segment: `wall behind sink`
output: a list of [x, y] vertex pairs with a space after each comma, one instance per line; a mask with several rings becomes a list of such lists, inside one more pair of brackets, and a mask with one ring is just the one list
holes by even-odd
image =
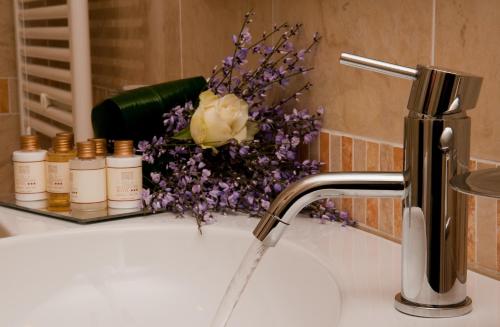
[[[125, 85], [153, 83], [197, 75], [208, 75], [212, 67], [231, 51], [230, 34], [238, 32], [243, 14], [252, 7], [257, 12], [252, 29], [255, 34], [270, 29], [272, 24], [284, 21], [305, 23], [305, 30], [299, 42], [305, 44], [316, 30], [324, 37], [313, 59], [316, 68], [310, 75], [315, 87], [301, 100], [301, 105], [314, 108], [322, 104], [326, 109], [324, 128], [321, 139], [310, 148], [310, 156], [324, 161], [323, 171], [376, 170], [400, 170], [402, 166], [403, 117], [407, 114], [406, 106], [411, 82], [341, 66], [337, 62], [342, 50], [403, 65], [432, 64], [470, 72], [484, 77], [482, 92], [477, 108], [469, 112], [472, 119], [472, 169], [496, 166], [500, 160], [500, 111], [495, 104], [500, 102], [500, 46], [496, 39], [500, 32], [500, 2], [493, 0], [377, 0], [316, 0], [312, 1], [294, 0], [90, 0], [91, 40], [94, 95], [96, 102], [115, 93]], [[500, 270], [500, 205], [494, 200], [471, 197], [469, 219], [469, 266], [498, 277]], [[379, 199], [358, 200], [347, 199], [337, 202], [338, 206], [350, 212], [363, 228], [397, 241], [401, 236], [401, 201], [394, 199]]]
[[[316, 84], [303, 103], [313, 106], [322, 105], [326, 107], [324, 130], [318, 142], [311, 147], [310, 155], [325, 162], [324, 171], [376, 170], [402, 170], [403, 117], [407, 114], [406, 106], [411, 82], [338, 65], [339, 52], [349, 52], [408, 66], [427, 64], [452, 68], [485, 77], [477, 108], [468, 112], [472, 118], [471, 169], [491, 168], [500, 165], [500, 110], [497, 104], [500, 100], [500, 44], [496, 39], [500, 32], [500, 2], [492, 0], [477, 1], [471, 0], [436, 0], [320, 1], [273, 0], [273, 15], [276, 20], [301, 20], [306, 26], [306, 36], [317, 30], [325, 37], [315, 59], [316, 70], [310, 75]], [[500, 201], [470, 196], [469, 206], [468, 259], [471, 267], [500, 279]], [[401, 236], [401, 202], [396, 199], [344, 199], [336, 203], [342, 208], [350, 212], [363, 228], [398, 241]]]
[[272, 25], [272, 2], [263, 0], [141, 0], [89, 0], [91, 35], [91, 46], [94, 98], [96, 102], [119, 91], [123, 86], [149, 84], [199, 75], [208, 76], [214, 66], [232, 51], [231, 35], [239, 31], [244, 13], [251, 8], [258, 12], [253, 25], [256, 31], [269, 30]]
[[1, 142], [0, 153], [0, 195], [13, 193], [13, 174], [11, 162], [11, 156], [13, 151], [19, 147], [19, 131], [20, 129], [19, 116], [17, 108], [17, 91], [15, 39], [13, 16], [12, 0], [0, 0], [0, 138]]

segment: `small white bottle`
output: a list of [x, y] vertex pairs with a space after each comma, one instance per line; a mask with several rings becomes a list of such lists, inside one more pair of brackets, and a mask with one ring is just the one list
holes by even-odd
[[21, 138], [21, 149], [13, 152], [14, 179], [15, 185], [15, 199], [21, 201], [35, 201], [44, 200], [47, 198], [46, 189], [46, 161], [47, 151], [40, 148], [38, 137], [35, 135], [23, 135]]
[[106, 192], [106, 179], [105, 158], [96, 158], [96, 150], [95, 143], [90, 141], [77, 143], [77, 158], [70, 160], [70, 171], [71, 191], [70, 195], [71, 209], [74, 211], [94, 211], [106, 209], [107, 190]]
[[106, 158], [107, 174], [108, 204], [108, 208], [125, 209], [140, 208], [141, 202], [142, 180], [142, 157], [134, 154], [133, 143], [131, 140], [118, 140], [114, 142], [114, 151], [113, 155]]

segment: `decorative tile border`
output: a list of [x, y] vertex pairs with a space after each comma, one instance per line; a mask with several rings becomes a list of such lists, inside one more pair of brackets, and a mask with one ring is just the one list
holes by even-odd
[[0, 114], [18, 114], [17, 97], [17, 79], [8, 77], [0, 77]]
[[[390, 143], [328, 130], [322, 130], [319, 139], [309, 148], [309, 156], [313, 159], [318, 159], [325, 163], [321, 170], [322, 172], [335, 171], [403, 171], [403, 145]], [[498, 279], [500, 279], [500, 200], [472, 196], [468, 196], [468, 260], [469, 268]], [[358, 198], [344, 198], [342, 199], [334, 199], [336, 205], [350, 214], [358, 223], [361, 229], [365, 230], [392, 240], [400, 241], [402, 224], [402, 200], [397, 198], [370, 198], [366, 199]], [[469, 165], [471, 170], [499, 167], [500, 162], [494, 162], [473, 158]]]

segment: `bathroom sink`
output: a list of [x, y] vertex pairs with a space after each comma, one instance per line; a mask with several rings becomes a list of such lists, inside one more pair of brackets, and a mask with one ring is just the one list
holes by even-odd
[[[9, 327], [106, 326], [134, 327], [175, 326], [208, 327], [227, 286], [249, 246], [254, 239], [250, 232], [214, 226], [205, 227], [201, 236], [193, 224], [166, 226], [96, 227], [38, 235], [13, 237], [0, 240], [0, 325]], [[287, 241], [282, 241], [279, 246], [268, 250], [250, 282], [228, 325], [242, 327], [249, 326], [316, 326], [335, 326], [340, 318], [341, 297], [339, 289], [329, 270], [303, 249]]]

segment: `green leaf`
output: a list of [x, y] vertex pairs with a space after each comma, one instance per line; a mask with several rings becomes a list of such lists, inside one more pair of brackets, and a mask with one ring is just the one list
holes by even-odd
[[172, 137], [173, 139], [180, 140], [192, 140], [192, 138], [189, 127], [187, 127], [180, 131]]

